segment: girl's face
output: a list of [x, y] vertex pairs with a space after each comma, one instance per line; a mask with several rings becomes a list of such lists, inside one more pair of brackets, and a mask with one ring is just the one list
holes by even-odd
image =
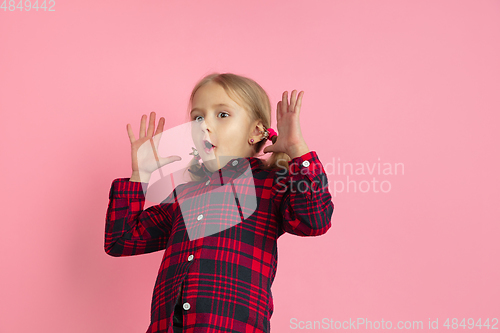
[[257, 122], [251, 123], [250, 119], [246, 110], [229, 97], [221, 86], [215, 83], [211, 82], [198, 89], [193, 98], [192, 103], [193, 108], [190, 116], [192, 127], [192, 135], [193, 141], [206, 167], [212, 172], [225, 166], [229, 160], [238, 157], [248, 157], [252, 155], [252, 147], [249, 143], [251, 132], [257, 130], [256, 126]]

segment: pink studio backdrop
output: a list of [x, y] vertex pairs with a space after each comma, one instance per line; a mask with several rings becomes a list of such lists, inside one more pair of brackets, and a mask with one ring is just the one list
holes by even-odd
[[[141, 115], [156, 111], [171, 127], [183, 123], [190, 91], [199, 78], [214, 71], [247, 75], [261, 84], [269, 94], [274, 111], [283, 91], [305, 90], [301, 116], [302, 130], [310, 149], [317, 151], [327, 170], [335, 208], [331, 229], [324, 236], [305, 238], [286, 234], [279, 239], [279, 266], [273, 289], [275, 308], [271, 323], [272, 332], [301, 332], [309, 322], [324, 322], [370, 320], [373, 324], [391, 321], [393, 330], [400, 320], [408, 329], [413, 321], [421, 321], [426, 332], [430, 322], [438, 320], [438, 330], [446, 331], [446, 319], [489, 321], [490, 325], [500, 318], [499, 166], [498, 133], [500, 98], [500, 1], [159, 1], [79, 1], [56, 2], [51, 11], [0, 9], [0, 104], [3, 139], [1, 146], [3, 189], [1, 193], [2, 211], [0, 332], [112, 332], [129, 333], [144, 332], [148, 326], [152, 291], [163, 252], [124, 258], [109, 257], [104, 251], [104, 226], [110, 185], [114, 178], [131, 176], [130, 147], [125, 124], [131, 123], [137, 137]], [[361, 324], [359, 331], [375, 331]]]

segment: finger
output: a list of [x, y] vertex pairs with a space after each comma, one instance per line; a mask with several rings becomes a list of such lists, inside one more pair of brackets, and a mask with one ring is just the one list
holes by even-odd
[[297, 103], [295, 106], [295, 112], [296, 112], [300, 114], [301, 107], [303, 95], [304, 93], [302, 90], [299, 94], [298, 98]]
[[268, 153], [273, 152], [273, 146], [275, 145], [270, 145], [266, 147], [265, 147], [263, 151], [264, 153]]
[[290, 112], [294, 112], [295, 111], [295, 107], [297, 98], [297, 91], [295, 90], [293, 90], [291, 96], [290, 108]]
[[155, 136], [158, 141], [162, 138], [161, 137], [163, 131], [165, 120], [163, 117], [161, 117], [158, 123], [158, 125], [157, 129], [155, 133]]
[[283, 113], [288, 112], [288, 93], [286, 90], [283, 94], [282, 99], [282, 105]]
[[135, 140], [135, 138], [130, 124], [127, 124], [127, 130], [130, 141], [132, 144]]
[[277, 103], [276, 114], [277, 122], [280, 121], [281, 117], [281, 112], [280, 108], [281, 104], [281, 101]]
[[151, 138], [153, 135], [155, 128], [155, 114], [156, 116], [155, 112], [151, 112], [150, 115], [149, 125], [147, 131], [147, 137]]
[[139, 138], [143, 138], [145, 136], [146, 128], [145, 130], [146, 124], [145, 122], [147, 118], [147, 115], [143, 115], [141, 118], [140, 130], [139, 137]]
[[165, 158], [160, 158], [160, 164], [163, 166], [167, 164], [169, 164], [173, 162], [182, 160], [182, 158], [180, 156], [176, 155], [172, 155]]

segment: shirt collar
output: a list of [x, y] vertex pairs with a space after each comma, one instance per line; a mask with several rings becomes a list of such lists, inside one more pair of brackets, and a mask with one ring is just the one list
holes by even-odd
[[241, 157], [239, 158], [234, 158], [228, 161], [226, 165], [220, 169], [212, 172], [206, 167], [204, 163], [201, 164], [201, 168], [207, 177], [211, 178], [214, 173], [226, 175], [233, 174], [240, 174], [246, 171], [249, 167], [254, 170], [263, 166], [263, 162], [260, 158], [254, 157]]

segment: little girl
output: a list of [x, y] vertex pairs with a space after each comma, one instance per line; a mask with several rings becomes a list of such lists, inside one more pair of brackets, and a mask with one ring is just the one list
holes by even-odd
[[[153, 292], [150, 326], [146, 332], [270, 332], [270, 321], [273, 311], [272, 285], [277, 269], [277, 239], [285, 232], [301, 236], [317, 236], [326, 233], [330, 226], [334, 207], [325, 172], [315, 151], [309, 151], [301, 133], [299, 117], [303, 92], [292, 91], [290, 105], [286, 90], [276, 109], [278, 134], [270, 128], [271, 108], [268, 96], [261, 86], [251, 79], [230, 73], [216, 74], [205, 76], [194, 88], [190, 98], [190, 119], [193, 124], [192, 135], [195, 146], [193, 160], [189, 170], [192, 181], [177, 186], [168, 199], [160, 204], [144, 210], [145, 193], [151, 174], [157, 168], [180, 159], [177, 155], [161, 158], [137, 154], [139, 147], [163, 131], [165, 119], [160, 118], [155, 134], [155, 113], [151, 112], [148, 129], [146, 133], [146, 114], [141, 119], [139, 140], [135, 138], [128, 123], [127, 129], [132, 149], [132, 177], [114, 179], [110, 188], [105, 230], [105, 252], [112, 256], [129, 256], [165, 250]], [[266, 161], [257, 157], [268, 139], [273, 142], [262, 151], [273, 154]], [[244, 194], [254, 190], [255, 206], [250, 211], [251, 202]], [[215, 194], [223, 199], [218, 203], [214, 203]], [[189, 231], [196, 227], [198, 238]], [[239, 194], [234, 194], [235, 188], [240, 188]]]

